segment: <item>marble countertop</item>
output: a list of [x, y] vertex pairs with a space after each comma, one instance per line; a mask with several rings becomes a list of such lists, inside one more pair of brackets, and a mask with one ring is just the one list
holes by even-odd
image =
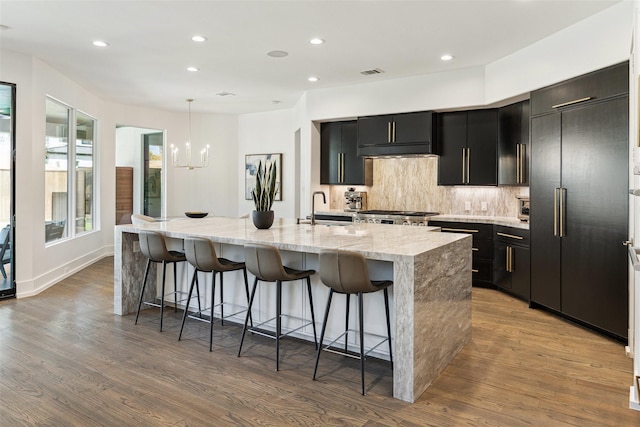
[[[431, 217], [432, 220], [437, 221], [459, 222], [476, 223], [481, 223], [505, 226], [529, 230], [529, 223], [521, 221], [517, 218], [513, 217], [491, 216], [465, 215], [455, 214], [443, 214]], [[337, 210], [316, 211], [316, 215], [351, 216], [356, 212], [345, 212], [344, 210]]]
[[317, 253], [323, 249], [340, 249], [356, 251], [371, 259], [395, 261], [405, 257], [412, 257], [446, 245], [469, 236], [437, 232], [440, 227], [392, 227], [380, 224], [351, 224], [338, 226], [299, 224], [293, 219], [276, 218], [272, 227], [266, 230], [256, 229], [251, 220], [243, 218], [208, 217], [200, 219], [181, 218], [169, 221], [135, 225], [130, 224], [116, 226], [116, 231], [136, 233], [140, 230], [158, 230], [173, 238], [198, 237], [210, 238], [216, 242], [241, 245], [248, 243], [256, 243], [271, 244], [283, 250], [311, 253]]

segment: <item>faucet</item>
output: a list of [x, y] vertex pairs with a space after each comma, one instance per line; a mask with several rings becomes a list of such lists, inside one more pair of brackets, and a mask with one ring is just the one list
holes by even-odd
[[315, 196], [319, 194], [322, 195], [323, 199], [323, 203], [326, 204], [326, 196], [324, 192], [322, 191], [315, 191], [312, 195], [312, 204], [311, 221], [311, 225], [315, 225]]

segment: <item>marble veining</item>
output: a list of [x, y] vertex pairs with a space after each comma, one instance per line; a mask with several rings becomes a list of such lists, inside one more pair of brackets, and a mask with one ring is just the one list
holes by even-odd
[[295, 220], [277, 218], [269, 230], [257, 230], [248, 219], [212, 217], [201, 219], [182, 219], [138, 225], [116, 225], [116, 253], [114, 271], [114, 311], [121, 315], [135, 311], [130, 303], [135, 300], [144, 259], [135, 250], [136, 235], [141, 229], [157, 230], [172, 238], [202, 237], [236, 248], [247, 243], [267, 243], [278, 247], [289, 254], [302, 253], [304, 258], [313, 257], [323, 249], [339, 248], [361, 252], [367, 259], [385, 261], [378, 264], [379, 268], [392, 269], [393, 284], [394, 386], [394, 397], [409, 402], [414, 402], [471, 338], [471, 235], [436, 232], [433, 227], [396, 227], [378, 224], [351, 224], [347, 226], [297, 225]]
[[[529, 196], [529, 187], [489, 187], [467, 186], [437, 186], [438, 157], [408, 158], [374, 159], [373, 166], [373, 186], [356, 186], [357, 190], [366, 191], [368, 198], [368, 209], [434, 211], [447, 214], [493, 216], [500, 217], [517, 217], [518, 206], [516, 196]], [[343, 209], [346, 186], [332, 186], [330, 193], [330, 209]], [[482, 202], [487, 203], [487, 210], [482, 210]], [[470, 203], [470, 210], [466, 210], [466, 202]]]

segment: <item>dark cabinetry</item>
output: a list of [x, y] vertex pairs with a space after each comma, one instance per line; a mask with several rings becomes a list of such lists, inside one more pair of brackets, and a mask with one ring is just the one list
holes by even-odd
[[529, 301], [530, 287], [530, 261], [529, 238], [529, 230], [510, 227], [498, 226], [494, 226], [494, 245], [493, 268], [493, 282], [497, 287], [522, 299]]
[[498, 113], [496, 109], [488, 109], [484, 110], [478, 110], [442, 113], [438, 113], [437, 124], [438, 144], [440, 156], [438, 166], [438, 185], [497, 185], [497, 152], [498, 130]]
[[492, 286], [493, 230], [493, 225], [489, 224], [437, 221], [429, 221], [429, 225], [440, 227], [442, 232], [450, 232], [471, 234], [473, 238], [472, 249], [472, 278], [475, 285]]
[[498, 115], [499, 126], [498, 145], [498, 185], [528, 185], [528, 166], [530, 106], [529, 101], [523, 101], [500, 108]]
[[358, 156], [412, 155], [429, 154], [434, 152], [433, 137], [435, 114], [429, 110], [424, 112], [404, 113], [400, 114], [362, 117], [358, 118], [357, 138], [358, 142]]
[[[620, 74], [628, 75], [628, 64], [623, 64], [558, 85], [531, 93], [531, 104], [533, 115], [531, 121], [531, 175], [530, 194], [531, 206], [530, 219], [531, 241], [531, 302], [552, 309], [580, 322], [615, 336], [625, 338], [627, 334], [628, 310], [627, 281], [627, 253], [623, 243], [628, 237], [628, 95], [619, 95]], [[575, 99], [581, 102], [567, 102]]]
[[360, 185], [372, 185], [372, 167], [371, 160], [357, 156], [357, 121], [345, 121], [343, 122], [330, 122], [321, 124], [321, 184]]

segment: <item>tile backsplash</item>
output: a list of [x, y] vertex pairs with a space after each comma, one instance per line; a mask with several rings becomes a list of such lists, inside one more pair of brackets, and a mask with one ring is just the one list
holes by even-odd
[[[373, 159], [373, 186], [356, 186], [357, 190], [368, 191], [368, 209], [435, 211], [445, 214], [501, 216], [517, 217], [517, 196], [529, 196], [529, 187], [484, 187], [462, 186], [437, 186], [438, 157], [427, 158], [409, 158]], [[344, 193], [348, 186], [331, 186], [331, 209], [342, 209], [344, 205]]]

